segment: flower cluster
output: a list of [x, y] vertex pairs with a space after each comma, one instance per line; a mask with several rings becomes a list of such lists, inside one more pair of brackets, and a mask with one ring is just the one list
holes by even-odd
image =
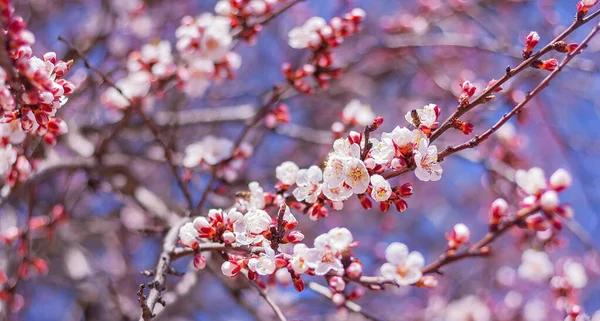
[[[244, 270], [250, 279], [255, 279], [257, 275], [272, 275], [279, 269], [286, 268], [294, 282], [295, 287], [300, 291], [305, 287], [299, 276], [303, 274], [318, 275], [334, 275], [345, 276], [355, 279], [362, 275], [362, 266], [352, 255], [351, 248], [354, 244], [352, 234], [346, 228], [333, 228], [328, 232], [317, 237], [312, 248], [300, 242], [305, 238], [301, 231], [294, 230], [298, 223], [287, 205], [281, 205], [277, 218], [273, 218], [263, 209], [250, 208], [244, 215], [236, 207], [227, 211], [211, 209], [206, 217], [198, 217], [182, 226], [179, 232], [180, 244], [191, 249], [197, 249], [207, 242], [220, 243], [239, 250], [241, 254], [228, 254], [228, 260], [222, 264], [221, 270], [226, 276], [234, 277]], [[198, 267], [203, 267], [206, 259], [198, 252], [194, 261]]]
[[181, 21], [181, 25], [176, 31], [177, 42], [176, 47], [185, 63], [178, 70], [179, 85], [186, 94], [195, 97], [203, 95], [211, 82], [216, 79], [232, 77], [233, 71], [238, 69], [241, 65], [241, 57], [237, 54], [230, 51], [233, 45], [233, 37], [231, 33], [231, 19], [220, 16], [215, 16], [209, 13], [205, 13], [197, 17], [186, 16]]
[[171, 77], [175, 74], [176, 68], [171, 51], [171, 44], [167, 41], [159, 41], [159, 42], [143, 45], [141, 50], [130, 53], [127, 63], [128, 72], [127, 76], [117, 81], [115, 85], [119, 90], [111, 87], [103, 94], [102, 98], [105, 104], [113, 108], [122, 109], [129, 107], [131, 101], [144, 100], [152, 89], [158, 89]]
[[67, 132], [67, 127], [65, 122], [55, 116], [57, 111], [65, 104], [75, 88], [73, 84], [63, 78], [71, 66], [73, 61], [66, 62], [58, 59], [54, 52], [47, 52], [41, 59], [33, 55], [32, 47], [35, 41], [35, 37], [27, 28], [25, 21], [19, 16], [14, 15], [14, 9], [9, 1], [3, 1], [0, 5], [1, 14], [5, 23], [3, 33], [6, 40], [6, 53], [10, 61], [10, 65], [3, 65], [4, 69], [0, 69], [0, 117], [1, 115], [3, 145], [7, 146], [6, 138], [16, 144], [21, 142], [25, 136], [21, 131], [43, 137], [45, 143], [53, 146], [56, 142], [56, 137]]
[[339, 76], [340, 70], [332, 67], [335, 65], [333, 53], [331, 49], [340, 45], [344, 39], [358, 33], [361, 22], [365, 19], [365, 13], [362, 9], [356, 8], [342, 17], [333, 17], [328, 24], [323, 18], [317, 17], [313, 17], [306, 21], [304, 25], [292, 29], [288, 34], [288, 43], [292, 48], [301, 49], [310, 49], [312, 54], [309, 62], [295, 71], [289, 64], [285, 64], [282, 68], [284, 74], [290, 83], [299, 91], [305, 93], [312, 93], [313, 87], [304, 79], [312, 76], [320, 88], [327, 88], [329, 84], [329, 80]]
[[[409, 183], [394, 188], [386, 178], [386, 172], [405, 169], [410, 167], [415, 169], [416, 176], [423, 181], [438, 181], [443, 171], [438, 161], [437, 147], [429, 144], [428, 137], [437, 126], [440, 108], [431, 103], [420, 110], [409, 111], [405, 117], [416, 129], [397, 126], [391, 133], [383, 132], [380, 139], [370, 137], [367, 145], [363, 133], [352, 131], [346, 137], [334, 140], [333, 151], [329, 153], [324, 170], [315, 165], [303, 170], [291, 162], [285, 162], [276, 169], [279, 186], [285, 191], [295, 184], [292, 193], [296, 200], [310, 206], [307, 211], [310, 218], [316, 220], [327, 216], [328, 212], [324, 205], [328, 204], [332, 209], [339, 210], [343, 208], [343, 202], [357, 194], [363, 207], [367, 209], [372, 208], [372, 203], [368, 196], [377, 202], [382, 211], [388, 211], [393, 204], [400, 213], [408, 208], [405, 199], [412, 195], [412, 188]], [[350, 103], [344, 121], [350, 124], [357, 121], [354, 117], [359, 113], [364, 113], [364, 117], [370, 118], [370, 108], [365, 111], [365, 107], [357, 101]], [[369, 133], [375, 131], [383, 122], [382, 117], [375, 117], [366, 128]]]
[[381, 268], [381, 274], [385, 277], [393, 280], [396, 284], [405, 286], [417, 283], [421, 279], [423, 275], [421, 271], [424, 265], [424, 259], [421, 253], [415, 251], [409, 252], [408, 247], [402, 243], [395, 242], [386, 247], [385, 256], [387, 263], [383, 264]]
[[187, 168], [195, 168], [199, 166], [214, 166], [219, 164], [224, 165], [217, 168], [217, 176], [223, 178], [227, 181], [233, 181], [237, 176], [244, 163], [244, 159], [246, 159], [252, 154], [253, 149], [250, 145], [242, 143], [236, 150], [234, 144], [230, 139], [207, 135], [201, 141], [188, 145], [185, 149], [185, 155], [181, 164]]
[[220, 16], [228, 18], [232, 29], [239, 30], [239, 38], [248, 42], [254, 44], [256, 40], [256, 36], [262, 29], [262, 22], [270, 16], [279, 5], [285, 4], [289, 0], [219, 0], [215, 7], [215, 12]]
[[343, 109], [341, 118], [344, 124], [351, 126], [361, 125], [362, 126], [367, 126], [371, 124], [375, 118], [375, 115], [369, 105], [363, 103], [358, 100], [352, 100]]
[[547, 180], [542, 169], [536, 167], [527, 171], [523, 170], [518, 170], [515, 175], [515, 180], [520, 189], [529, 195], [522, 200], [522, 207], [540, 206], [542, 212], [528, 217], [526, 221], [528, 228], [539, 230], [544, 230], [548, 229], [548, 222], [556, 229], [561, 229], [562, 223], [560, 219], [554, 214], [569, 219], [573, 216], [572, 208], [568, 205], [564, 205], [560, 204], [558, 193], [570, 187], [572, 179], [569, 173], [563, 169], [559, 169], [553, 173], [549, 180]]

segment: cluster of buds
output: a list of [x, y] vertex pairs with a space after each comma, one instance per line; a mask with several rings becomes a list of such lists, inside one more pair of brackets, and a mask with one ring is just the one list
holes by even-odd
[[365, 13], [362, 9], [356, 8], [342, 17], [335, 17], [331, 19], [329, 23], [319, 17], [314, 17], [310, 19], [302, 26], [292, 29], [289, 33], [289, 43], [291, 47], [298, 49], [309, 48], [312, 52], [311, 57], [307, 64], [295, 71], [288, 63], [282, 67], [282, 71], [289, 82], [299, 91], [305, 93], [309, 93], [313, 91], [311, 84], [307, 81], [307, 77], [312, 76], [319, 88], [328, 88], [330, 79], [340, 77], [340, 69], [334, 67], [334, 58], [332, 49], [338, 46], [347, 38], [357, 33], [361, 24], [365, 17]]
[[16, 160], [9, 169], [8, 171], [5, 171], [6, 175], [5, 180], [5, 185], [2, 189], [9, 189], [14, 187], [17, 183], [21, 183], [26, 181], [37, 166], [35, 161], [31, 162], [23, 155], [21, 155], [16, 158]]
[[0, 115], [2, 123], [11, 123], [15, 121], [19, 126], [11, 126], [12, 132], [2, 134], [4, 138], [18, 131], [24, 131], [35, 135], [42, 136], [47, 144], [52, 145], [56, 143], [56, 136], [67, 133], [67, 126], [63, 121], [55, 117], [57, 112], [66, 102], [75, 89], [74, 85], [63, 78], [72, 65], [72, 61], [66, 62], [58, 59], [53, 51], [44, 54], [42, 59], [34, 56], [31, 48], [35, 41], [34, 35], [26, 29], [27, 25], [21, 17], [13, 15], [14, 9], [9, 1], [3, 1], [0, 5], [5, 29], [4, 34], [7, 44], [7, 53], [12, 63], [8, 70], [0, 70]]
[[537, 60], [535, 61], [530, 65], [534, 68], [541, 69], [549, 71], [555, 71], [559, 64], [557, 59], [553, 58], [549, 58], [551, 59], [543, 60]]
[[470, 235], [470, 231], [465, 224], [459, 223], [454, 226], [451, 233], [446, 233], [446, 237], [448, 241], [448, 250], [454, 250], [469, 241]]
[[582, 0], [577, 3], [577, 16], [580, 20], [581, 19], [587, 14], [589, 10], [599, 2], [599, 0]]
[[388, 190], [389, 183], [379, 175], [373, 175], [371, 178], [372, 185], [367, 189], [367, 193], [358, 195], [360, 201], [363, 208], [370, 209], [372, 206], [371, 200], [365, 195], [371, 196], [371, 198], [379, 203], [379, 209], [384, 212], [388, 212], [393, 204], [397, 211], [401, 213], [408, 209], [408, 205], [405, 199], [407, 199], [411, 197], [413, 193], [413, 187], [409, 182], [399, 186], [391, 188], [391, 194]]
[[457, 119], [452, 119], [452, 123], [453, 127], [459, 130], [465, 134], [466, 135], [467, 135], [471, 134], [474, 128], [474, 125], [468, 122], [459, 120]]
[[562, 169], [555, 171], [548, 181], [546, 179], [543, 171], [539, 168], [533, 168], [528, 171], [518, 170], [515, 176], [515, 181], [522, 191], [529, 195], [523, 199], [521, 206], [524, 208], [535, 206], [539, 206], [542, 212], [528, 217], [525, 221], [525, 226], [530, 229], [541, 231], [549, 229], [549, 222], [551, 226], [558, 230], [562, 229], [562, 223], [558, 216], [568, 219], [572, 218], [573, 214], [572, 208], [568, 205], [564, 204], [560, 204], [558, 193], [566, 189], [571, 185], [572, 179], [570, 175], [566, 170]]
[[178, 87], [192, 97], [202, 96], [212, 81], [227, 78], [233, 78], [233, 72], [241, 66], [241, 59], [239, 55], [231, 51], [234, 39], [232, 34], [230, 18], [215, 16], [208, 12], [197, 17], [186, 16], [182, 18], [180, 27], [176, 31], [177, 42], [176, 47], [184, 62], [179, 66], [177, 74], [179, 82]]
[[461, 107], [465, 107], [469, 103], [469, 99], [475, 94], [477, 88], [469, 81], [467, 80], [460, 84], [461, 90], [461, 92], [459, 96], [458, 101]]
[[251, 44], [255, 43], [257, 34], [262, 30], [262, 22], [275, 12], [278, 6], [285, 4], [289, 0], [219, 0], [215, 7], [215, 13], [230, 20], [231, 28], [235, 30], [239, 30], [239, 38], [246, 41]]
[[539, 43], [540, 39], [540, 38], [537, 32], [533, 31], [531, 31], [525, 40], [525, 46], [522, 52], [522, 55], [524, 59], [528, 59], [531, 55], [535, 46]]
[[347, 294], [343, 292], [347, 288], [346, 283], [341, 276], [334, 276], [329, 278], [328, 282], [331, 292], [331, 300], [338, 308], [343, 309], [345, 304], [348, 300], [352, 301], [358, 299], [364, 295], [364, 288], [356, 287], [351, 291]]
[[284, 104], [279, 104], [265, 116], [265, 126], [272, 129], [276, 127], [277, 125], [281, 124], [285, 124], [290, 122], [290, 115], [288, 106]]

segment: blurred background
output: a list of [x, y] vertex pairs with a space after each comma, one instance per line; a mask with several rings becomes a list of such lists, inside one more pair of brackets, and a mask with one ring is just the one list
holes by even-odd
[[[246, 114], [259, 106], [273, 85], [285, 80], [279, 68], [286, 61], [297, 67], [307, 56], [307, 52], [291, 48], [287, 43], [287, 32], [315, 15], [328, 19], [359, 6], [368, 13], [362, 31], [335, 50], [338, 64], [346, 70], [329, 88], [310, 95], [290, 94], [284, 98], [291, 112], [291, 122], [271, 130], [259, 125], [246, 140], [257, 147], [234, 182], [219, 181], [207, 200], [209, 209], [230, 207], [236, 192], [247, 188], [248, 182], [257, 181], [269, 192], [276, 181], [273, 168], [288, 159], [303, 167], [320, 163], [332, 147], [331, 123], [339, 121], [343, 108], [354, 98], [370, 105], [376, 115], [384, 116], [383, 131], [406, 125], [404, 114], [433, 102], [442, 108], [441, 120], [453, 113], [463, 80], [471, 80], [481, 91], [491, 79], [501, 78], [507, 66], [515, 67], [522, 61], [521, 52], [528, 32], [537, 30], [544, 45], [573, 22], [576, 1], [438, 0], [401, 1], [397, 0], [307, 0], [296, 5], [266, 25], [253, 46], [240, 42], [235, 50], [243, 59], [235, 78], [212, 85], [203, 97], [192, 99], [173, 89], [146, 103], [147, 112], [156, 119], [208, 109], [232, 116], [209, 122], [200, 120], [176, 126], [160, 127], [171, 148], [181, 154], [186, 146], [209, 134], [235, 139], [243, 128]], [[423, 253], [429, 263], [446, 249], [444, 234], [460, 221], [470, 227], [473, 240], [487, 233], [488, 207], [495, 198], [505, 197], [514, 209], [519, 201], [512, 180], [515, 170], [539, 166], [549, 175], [561, 166], [573, 174], [574, 186], [560, 195], [563, 202], [572, 204], [576, 219], [548, 241], [527, 230], [514, 230], [493, 245], [494, 255], [485, 259], [468, 259], [444, 268], [436, 290], [407, 287], [367, 293], [356, 302], [383, 320], [454, 320], [459, 321], [514, 320], [564, 320], [564, 313], [553, 308], [555, 295], [547, 282], [539, 284], [522, 281], [515, 275], [524, 249], [545, 247], [556, 266], [569, 257], [586, 266], [588, 286], [577, 293], [588, 315], [600, 309], [599, 266], [600, 160], [600, 86], [600, 36], [591, 41], [588, 49], [567, 68], [508, 125], [478, 148], [454, 155], [443, 162], [444, 176], [438, 183], [417, 181], [411, 173], [394, 178], [396, 185], [413, 182], [414, 194], [405, 213], [363, 210], [357, 198], [349, 201], [343, 211], [331, 212], [327, 219], [314, 223], [298, 212], [300, 228], [309, 240], [337, 225], [349, 228], [360, 245], [355, 250], [368, 275], [378, 274], [386, 245], [397, 240]], [[39, 235], [33, 242], [33, 252], [49, 261], [49, 274], [25, 280], [19, 290], [24, 299], [22, 309], [14, 317], [18, 320], [137, 320], [140, 310], [136, 295], [139, 285], [151, 280], [139, 272], [155, 268], [165, 230], [164, 220], [137, 207], [139, 199], [154, 205], [155, 211], [184, 208], [184, 200], [150, 132], [137, 121], [115, 138], [108, 151], [124, 164], [109, 177], [100, 170], [64, 171], [45, 176], [37, 182], [35, 216], [49, 213], [55, 204], [63, 204], [70, 221], [56, 228], [52, 236]], [[76, 62], [66, 78], [77, 84], [77, 92], [60, 112], [71, 128], [48, 157], [76, 158], [85, 141], [95, 143], [122, 115], [104, 106], [99, 96], [108, 88], [57, 38], [61, 34], [87, 55], [90, 62], [115, 79], [123, 78], [128, 53], [160, 38], [172, 41], [182, 16], [213, 12], [216, 1], [31, 0], [14, 3], [36, 36], [35, 54], [51, 51]], [[156, 320], [271, 320], [271, 310], [247, 284], [223, 279], [219, 272], [190, 270], [188, 257], [172, 264], [184, 276], [168, 275], [165, 307]], [[290, 320], [360, 320], [364, 317], [340, 311], [327, 299], [307, 289], [298, 294], [293, 287], [279, 285], [268, 290]], [[474, 134], [482, 133], [510, 110], [548, 74], [544, 70], [529, 69], [505, 85], [494, 101], [478, 107], [463, 119], [475, 124]], [[0, 231], [23, 224], [26, 217], [27, 190], [13, 193], [0, 210]], [[191, 175], [192, 198], [198, 202], [211, 174], [195, 170]], [[435, 143], [439, 148], [468, 140], [460, 131], [450, 131]], [[0, 269], [11, 271], [15, 250], [7, 246], [0, 249]], [[593, 22], [573, 33], [566, 42], [579, 42], [593, 29]], [[474, 309], [469, 317], [453, 311]], [[558, 59], [563, 54], [549, 53]]]

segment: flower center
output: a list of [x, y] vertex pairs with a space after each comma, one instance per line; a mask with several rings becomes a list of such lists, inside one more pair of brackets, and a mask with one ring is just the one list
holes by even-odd
[[406, 277], [409, 271], [409, 270], [406, 266], [402, 265], [398, 265], [400, 266], [397, 266], [396, 271], [397, 274], [402, 277]]

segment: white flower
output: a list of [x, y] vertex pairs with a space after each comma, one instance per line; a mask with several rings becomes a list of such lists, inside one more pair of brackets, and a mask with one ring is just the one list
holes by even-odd
[[4, 138], [8, 138], [9, 142], [12, 144], [20, 144], [26, 138], [27, 134], [22, 128], [18, 120], [14, 120], [10, 123], [0, 123], [0, 137]]
[[[211, 23], [205, 30], [202, 38], [201, 47], [204, 55], [215, 62], [219, 62], [223, 60], [230, 49], [233, 39], [229, 31], [229, 28], [224, 28], [216, 24]], [[218, 19], [221, 17], [217, 17], [214, 19]]]
[[336, 228], [338, 227], [332, 229], [327, 233], [317, 237], [314, 242], [315, 247], [306, 251], [305, 255], [305, 259], [309, 267], [314, 269], [316, 275], [326, 275], [331, 269], [337, 274], [343, 274], [344, 268], [340, 259], [341, 253], [347, 250], [351, 245], [353, 238], [349, 230], [345, 228]]
[[522, 170], [517, 170], [515, 174], [515, 180], [518, 186], [525, 192], [530, 195], [534, 195], [538, 193], [542, 190], [547, 188], [546, 178], [542, 169], [535, 167], [528, 171]]
[[13, 148], [11, 144], [9, 144], [3, 147], [0, 147], [0, 173], [4, 173], [9, 170], [12, 165], [16, 162], [17, 158], [17, 151]]
[[563, 270], [565, 278], [567, 281], [573, 288], [580, 289], [584, 288], [587, 284], [588, 280], [587, 276], [586, 271], [583, 265], [571, 259], [567, 259], [563, 266]]
[[557, 192], [553, 190], [549, 190], [549, 191], [544, 192], [540, 198], [540, 205], [544, 211], [551, 212], [555, 211], [557, 207], [559, 204], [559, 197]]
[[371, 197], [378, 202], [387, 201], [391, 195], [392, 192], [390, 184], [387, 180], [380, 175], [372, 175], [371, 180], [372, 188]]
[[390, 162], [394, 158], [395, 154], [395, 150], [392, 139], [386, 132], [382, 136], [381, 142], [375, 138], [371, 138], [370, 141], [372, 143], [372, 147], [370, 151], [370, 156], [372, 157], [376, 164], [386, 164]]
[[421, 268], [424, 266], [424, 259], [421, 253], [414, 251], [409, 253], [408, 247], [402, 243], [394, 242], [387, 247], [385, 252], [386, 260], [389, 262], [382, 265], [381, 270], [382, 275], [395, 281], [399, 285], [408, 285], [416, 283], [422, 276]]
[[333, 156], [336, 154], [331, 153], [326, 166], [323, 174], [324, 176], [324, 181], [330, 186], [336, 187], [341, 185], [345, 179], [345, 163], [348, 158], [347, 157]]
[[571, 175], [564, 169], [560, 168], [553, 173], [550, 178], [550, 186], [554, 189], [558, 190], [562, 190], [567, 188], [571, 186], [572, 180]]
[[410, 130], [406, 127], [402, 127], [397, 126], [389, 135], [393, 141], [398, 147], [402, 148], [408, 145], [412, 145], [419, 146], [417, 144], [420, 140], [422, 134], [420, 130]]
[[224, 16], [228, 16], [232, 14], [232, 7], [229, 1], [227, 0], [221, 0], [220, 2], [219, 0], [215, 6], [215, 12], [219, 15]]
[[369, 184], [369, 175], [367, 170], [364, 164], [360, 159], [353, 158], [346, 162], [345, 167], [345, 172], [346, 176], [345, 183], [352, 187], [352, 191], [356, 194], [360, 194], [364, 193], [367, 189]]
[[232, 155], [234, 145], [233, 142], [225, 138], [220, 138], [209, 135], [204, 137], [202, 141], [188, 145], [185, 149], [185, 156], [182, 162], [184, 166], [190, 168], [198, 166], [203, 161], [209, 165], [215, 165], [228, 158]]
[[184, 24], [177, 28], [176, 33], [177, 40], [176, 47], [183, 55], [186, 60], [190, 62], [198, 58], [208, 59], [216, 63], [220, 62], [224, 59], [231, 48], [233, 39], [230, 32], [230, 19], [219, 16], [215, 16], [209, 13], [205, 13], [194, 19], [190, 17], [184, 18]]
[[116, 89], [112, 87], [105, 91], [102, 97], [103, 101], [108, 105], [115, 108], [122, 109], [129, 107], [129, 103], [128, 99], [141, 98], [146, 96], [149, 92], [153, 75], [146, 71], [137, 71], [128, 74], [125, 78], [118, 80], [115, 85], [121, 90], [122, 94]]
[[491, 312], [487, 305], [478, 298], [472, 295], [470, 295], [459, 300], [453, 301], [446, 307], [445, 321], [488, 321], [492, 320]]
[[287, 185], [291, 185], [295, 184], [297, 172], [299, 171], [299, 167], [295, 163], [291, 161], [286, 161], [276, 167], [276, 178], [284, 184]]
[[[437, 120], [436, 105], [434, 104], [428, 104], [423, 109], [417, 110], [418, 117], [421, 125], [427, 127], [431, 128], [435, 124]], [[405, 115], [405, 119], [411, 124], [416, 126], [411, 115], [411, 110]]]
[[293, 249], [293, 253], [292, 258], [290, 262], [295, 274], [299, 275], [304, 273], [309, 269], [308, 265], [306, 261], [306, 255], [309, 248], [304, 244], [300, 243], [295, 245]]
[[522, 262], [518, 269], [518, 275], [523, 279], [528, 280], [539, 283], [551, 277], [553, 273], [553, 265], [548, 256], [546, 252], [538, 251], [532, 249], [528, 249], [523, 252], [522, 257]]
[[250, 205], [252, 208], [259, 209], [263, 209], [265, 206], [265, 200], [264, 191], [262, 187], [260, 186], [258, 182], [252, 182], [248, 184], [250, 191]]
[[288, 33], [288, 41], [289, 45], [293, 48], [298, 49], [306, 48], [310, 46], [314, 47], [321, 43], [321, 38], [318, 32], [319, 30], [327, 25], [326, 21], [322, 18], [318, 17], [313, 17], [306, 21], [304, 25], [294, 28]]
[[[155, 43], [146, 44], [141, 48], [140, 53], [141, 57], [141, 61], [147, 64], [152, 64], [152, 68], [151, 70], [153, 74], [160, 77], [165, 76], [167, 71], [174, 69], [173, 61], [173, 57], [171, 53], [171, 46], [170, 42], [166, 40], [162, 40], [162, 41]], [[129, 69], [132, 71], [137, 71], [140, 66], [137, 64], [133, 64], [134, 70]]]
[[346, 185], [342, 184], [336, 187], [331, 187], [328, 183], [324, 183], [322, 190], [324, 195], [330, 200], [336, 202], [341, 202], [346, 200], [353, 195], [352, 188]]
[[181, 244], [187, 247], [193, 248], [198, 242], [197, 237], [199, 236], [198, 232], [194, 226], [194, 224], [190, 222], [189, 222], [187, 223], [186, 223], [180, 228], [179, 233], [179, 239], [181, 240]]
[[192, 97], [198, 97], [204, 95], [204, 94], [212, 82], [215, 72], [214, 64], [211, 60], [199, 58], [190, 62], [186, 69], [181, 69], [178, 75], [183, 82], [183, 92]]
[[260, 254], [258, 258], [253, 258], [248, 261], [248, 266], [251, 271], [254, 271], [260, 275], [270, 275], [274, 273], [276, 268], [275, 255], [275, 251], [268, 245], [263, 246], [264, 252]]
[[313, 165], [308, 169], [302, 169], [297, 172], [296, 179], [297, 188], [293, 192], [294, 197], [299, 201], [305, 201], [309, 203], [314, 203], [321, 192], [322, 188], [321, 181], [323, 177], [323, 173], [319, 167]]
[[247, 231], [253, 234], [260, 234], [267, 230], [272, 221], [272, 219], [266, 211], [258, 209], [253, 209], [244, 215], [243, 220]]
[[443, 170], [438, 162], [438, 156], [437, 147], [433, 145], [428, 146], [428, 139], [421, 139], [419, 144], [419, 148], [415, 151], [414, 158], [417, 168], [415, 171], [415, 175], [422, 181], [438, 181], [441, 177]]
[[360, 125], [365, 126], [371, 125], [375, 116], [371, 108], [368, 104], [364, 104], [357, 100], [352, 100], [347, 104], [343, 110], [342, 114], [342, 118], [345, 122], [350, 124], [355, 123]]

